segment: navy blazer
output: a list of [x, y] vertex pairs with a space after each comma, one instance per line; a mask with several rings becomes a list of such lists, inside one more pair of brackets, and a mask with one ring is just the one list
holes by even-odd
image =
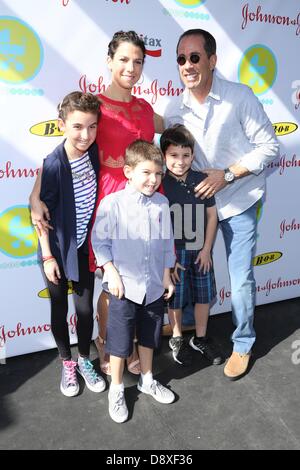
[[[40, 199], [47, 205], [51, 218], [50, 224], [53, 226], [53, 230], [49, 230], [49, 239], [52, 254], [57, 260], [58, 264], [62, 266], [67, 279], [75, 281], [79, 280], [77, 247], [76, 218], [75, 202], [71, 167], [64, 146], [64, 142], [55, 148], [53, 152], [44, 159], [42, 175]], [[88, 150], [89, 156], [96, 175], [96, 179], [98, 184], [99, 170], [99, 160], [97, 143], [93, 143]], [[91, 229], [92, 216], [88, 226], [88, 235]]]

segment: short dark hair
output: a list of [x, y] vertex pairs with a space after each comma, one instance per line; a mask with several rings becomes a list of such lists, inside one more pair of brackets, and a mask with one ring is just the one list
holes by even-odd
[[78, 110], [87, 113], [91, 113], [97, 115], [97, 119], [99, 119], [101, 115], [100, 107], [99, 105], [100, 103], [96, 95], [94, 95], [91, 93], [85, 93], [78, 91], [73, 91], [64, 97], [57, 107], [58, 111], [58, 118], [65, 121], [69, 113]]
[[165, 130], [161, 136], [160, 141], [160, 146], [163, 153], [165, 155], [169, 146], [171, 145], [190, 148], [193, 154], [194, 148], [195, 140], [193, 136], [189, 130], [185, 126], [181, 124], [175, 124]]
[[139, 163], [146, 161], [151, 161], [160, 166], [163, 167], [164, 162], [163, 160], [163, 156], [159, 148], [153, 144], [141, 139], [138, 139], [130, 144], [126, 149], [125, 154], [125, 160], [124, 165], [127, 165], [134, 169]]
[[121, 30], [115, 33], [114, 33], [113, 37], [108, 46], [108, 55], [112, 60], [118, 48], [121, 43], [126, 42], [130, 43], [140, 48], [143, 55], [143, 62], [146, 54], [146, 50], [144, 42], [142, 38], [134, 31], [123, 31]]
[[180, 43], [183, 38], [188, 36], [195, 35], [202, 36], [204, 39], [204, 48], [207, 54], [207, 57], [210, 58], [211, 56], [216, 54], [216, 41], [213, 35], [207, 31], [202, 29], [190, 29], [181, 34], [178, 41], [176, 49], [176, 53], [178, 53], [178, 48]]

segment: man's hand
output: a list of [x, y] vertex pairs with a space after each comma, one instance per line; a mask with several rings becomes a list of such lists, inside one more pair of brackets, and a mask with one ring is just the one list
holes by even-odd
[[224, 188], [227, 184], [224, 178], [224, 170], [214, 169], [203, 169], [202, 172], [208, 175], [200, 184], [195, 187], [195, 196], [203, 199], [211, 197], [215, 195], [215, 193], [219, 191]]

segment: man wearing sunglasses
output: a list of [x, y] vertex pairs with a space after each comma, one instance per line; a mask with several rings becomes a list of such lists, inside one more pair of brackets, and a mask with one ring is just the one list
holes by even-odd
[[195, 188], [196, 195], [202, 199], [215, 196], [220, 226], [225, 243], [231, 287], [232, 317], [235, 328], [231, 338], [233, 342], [233, 351], [224, 368], [224, 374], [231, 380], [236, 380], [245, 375], [248, 367], [252, 347], [255, 341], [255, 332], [253, 326], [255, 299], [255, 282], [252, 263], [255, 247], [256, 235], [257, 205], [265, 190], [265, 167], [277, 156], [279, 148], [272, 126], [260, 103], [249, 87], [222, 79], [214, 72], [217, 60], [215, 38], [207, 31], [199, 29], [185, 31], [180, 37], [177, 46], [177, 60], [180, 76], [185, 88], [184, 92], [167, 107], [165, 118], [167, 126], [182, 123], [191, 131], [196, 141], [195, 154], [192, 168], [206, 173], [208, 177]]

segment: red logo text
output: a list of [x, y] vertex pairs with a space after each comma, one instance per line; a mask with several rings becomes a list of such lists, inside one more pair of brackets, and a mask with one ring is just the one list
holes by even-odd
[[296, 31], [296, 35], [300, 35], [300, 12], [295, 18], [291, 18], [288, 16], [283, 16], [266, 13], [262, 13], [262, 7], [259, 5], [257, 6], [255, 11], [249, 11], [249, 3], [246, 3], [242, 9], [242, 13], [243, 21], [241, 27], [243, 29], [245, 29], [249, 22], [257, 22], [288, 26], [292, 25], [293, 26], [297, 26]]
[[8, 178], [30, 178], [38, 176], [39, 168], [14, 168], [12, 167], [12, 163], [11, 161], [7, 161], [2, 169], [1, 167], [0, 170], [0, 179]]
[[[179, 96], [183, 92], [183, 88], [174, 87], [172, 80], [169, 80], [166, 86], [159, 86], [158, 79], [154, 79], [148, 86], [140, 85], [135, 85], [132, 90], [135, 95], [142, 97], [149, 97], [148, 102], [149, 100], [153, 106], [159, 97], [168, 96]], [[79, 86], [81, 91], [99, 94], [103, 93], [107, 88], [101, 75], [96, 82], [89, 82], [85, 74], [79, 79]]]
[[284, 236], [287, 232], [296, 231], [300, 230], [300, 223], [296, 222], [296, 220], [294, 219], [289, 223], [288, 223], [285, 218], [281, 223], [280, 226], [280, 238], [283, 238]]
[[281, 156], [279, 160], [272, 162], [266, 166], [268, 167], [266, 168], [279, 168], [279, 174], [282, 176], [286, 169], [296, 168], [300, 168], [300, 159], [297, 158], [296, 154], [294, 154], [292, 158], [287, 158], [286, 154], [285, 154]]

